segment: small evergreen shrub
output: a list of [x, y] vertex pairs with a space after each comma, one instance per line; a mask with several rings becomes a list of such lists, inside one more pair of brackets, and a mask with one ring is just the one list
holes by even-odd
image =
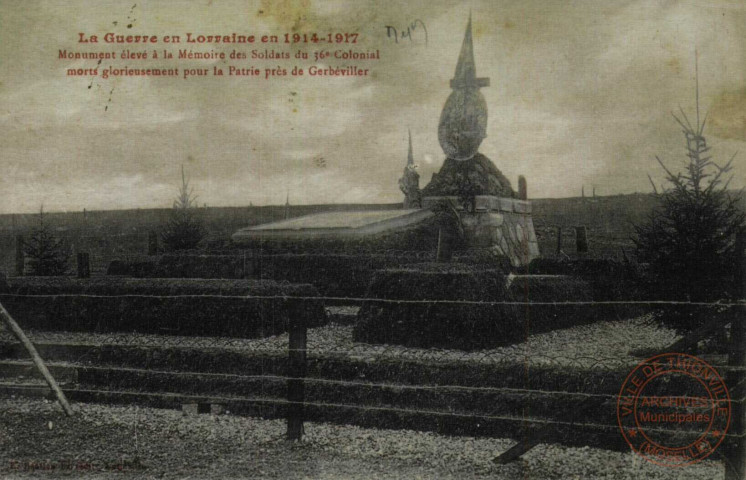
[[164, 246], [166, 250], [171, 251], [194, 249], [207, 235], [207, 231], [200, 220], [197, 216], [195, 204], [197, 198], [190, 187], [182, 166], [182, 184], [180, 188], [179, 195], [174, 203], [170, 218], [161, 235]]
[[53, 233], [49, 224], [45, 222], [43, 209], [41, 209], [39, 215], [39, 226], [33, 230], [30, 236], [24, 243], [24, 252], [28, 275], [33, 276], [50, 276], [65, 275], [68, 270], [68, 263], [70, 255], [69, 249], [63, 240], [56, 237]]

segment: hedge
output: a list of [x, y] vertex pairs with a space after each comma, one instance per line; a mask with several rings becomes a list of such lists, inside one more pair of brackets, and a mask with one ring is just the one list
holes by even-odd
[[130, 258], [123, 260], [115, 260], [111, 261], [107, 269], [106, 275], [113, 276], [127, 276], [141, 278], [155, 276], [154, 273], [158, 259], [158, 257], [146, 256], [140, 256], [142, 257]]
[[65, 277], [19, 277], [12, 280], [8, 287], [0, 289], [0, 299], [14, 318], [25, 328], [62, 331], [164, 333], [168, 334], [252, 338], [274, 335], [287, 331], [291, 321], [302, 321], [310, 327], [322, 325], [327, 321], [322, 300], [292, 300], [284, 297], [317, 297], [319, 292], [311, 285], [293, 285], [267, 281], [245, 280], [145, 279], [110, 277], [83, 279]]
[[[119, 260], [111, 262], [107, 274], [157, 278], [216, 278], [233, 279], [258, 278], [297, 283], [312, 283], [324, 296], [360, 298], [364, 296], [376, 270], [425, 261], [435, 256], [433, 252], [404, 251], [383, 253], [329, 254], [310, 253], [302, 254], [281, 254], [269, 255], [259, 253], [255, 250], [234, 250], [208, 253], [195, 251], [129, 260]], [[481, 249], [459, 251], [455, 258], [459, 263], [472, 264], [486, 264], [509, 271], [504, 259], [498, 258]]]
[[[527, 271], [533, 274], [553, 274], [570, 275], [585, 280], [591, 287], [593, 300], [601, 302], [617, 302], [647, 300], [659, 300], [654, 287], [650, 282], [646, 272], [646, 265], [635, 262], [593, 258], [566, 260], [539, 258], [531, 262]], [[619, 318], [626, 318], [639, 316], [650, 310], [644, 306], [629, 304], [618, 303], [614, 305], [607, 305], [606, 310], [610, 314]]]
[[636, 300], [644, 296], [646, 290], [643, 285], [645, 275], [644, 266], [633, 262], [623, 262], [618, 260], [589, 258], [585, 259], [563, 260], [544, 258], [536, 258], [528, 266], [527, 273], [535, 274], [570, 275], [581, 278], [589, 283], [593, 290], [593, 299], [599, 301], [626, 300]]
[[162, 278], [200, 278], [211, 279], [215, 278], [234, 279], [248, 278], [258, 273], [254, 255], [198, 255], [168, 254], [160, 257], [152, 276]]
[[259, 257], [260, 277], [297, 282], [303, 281], [311, 283], [318, 288], [322, 295], [338, 297], [364, 297], [375, 271], [379, 269], [397, 265], [402, 262], [401, 258], [382, 255], [294, 255], [290, 254]]
[[411, 262], [416, 256], [406, 256], [363, 254], [352, 255], [340, 254], [329, 255], [323, 254], [241, 255], [185, 255], [171, 254], [162, 256], [152, 273], [153, 277], [168, 278], [245, 278], [250, 277], [297, 283], [312, 283], [324, 296], [351, 297], [363, 297], [375, 270]]
[[[546, 277], [516, 276], [506, 279], [500, 270], [464, 265], [435, 266], [430, 263], [403, 268], [382, 270], [376, 274], [367, 294], [368, 298], [395, 300], [429, 300], [423, 303], [367, 302], [361, 307], [353, 335], [354, 341], [370, 343], [387, 343], [426, 348], [434, 347], [470, 350], [496, 347], [525, 340], [528, 335], [590, 322], [603, 317], [590, 305], [564, 304], [570, 301], [590, 302], [590, 287], [581, 280], [568, 277]], [[553, 305], [528, 305], [469, 303], [448, 303], [449, 301], [500, 302], [561, 302]]]

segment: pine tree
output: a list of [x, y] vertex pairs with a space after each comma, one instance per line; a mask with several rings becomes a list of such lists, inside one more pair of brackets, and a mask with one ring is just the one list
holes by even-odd
[[682, 109], [681, 117], [674, 115], [674, 119], [682, 127], [686, 140], [686, 158], [683, 171], [675, 173], [656, 156], [657, 161], [664, 170], [669, 187], [656, 194], [662, 203], [649, 216], [645, 224], [635, 226], [637, 236], [635, 240], [640, 261], [649, 263], [654, 290], [660, 298], [697, 301], [715, 301], [728, 295], [728, 282], [724, 280], [732, 273], [734, 258], [734, 237], [737, 231], [744, 226], [745, 214], [739, 207], [741, 194], [731, 195], [728, 188], [734, 155], [727, 163], [721, 166], [713, 161], [709, 153], [710, 149], [703, 134], [707, 118], [700, 123], [698, 112], [696, 128], [690, 123]]
[[186, 177], [182, 165], [182, 183], [180, 187], [179, 194], [173, 205], [171, 217], [162, 234], [162, 238], [165, 248], [170, 251], [191, 249], [196, 248], [199, 243], [207, 234], [206, 230], [199, 219], [195, 216], [195, 208], [197, 196], [193, 192]]
[[53, 233], [50, 226], [45, 222], [44, 212], [42, 207], [39, 214], [39, 224], [37, 228], [33, 230], [30, 237], [24, 244], [24, 252], [28, 268], [29, 275], [34, 276], [50, 276], [65, 275], [67, 272], [67, 266], [69, 258], [69, 251], [63, 240], [57, 238]]

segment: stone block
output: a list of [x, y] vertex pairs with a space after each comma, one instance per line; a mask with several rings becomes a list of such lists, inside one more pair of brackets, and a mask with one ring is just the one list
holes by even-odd
[[538, 244], [538, 239], [537, 239], [532, 219], [527, 217], [526, 222], [526, 226], [528, 227], [529, 235], [529, 241]]
[[476, 196], [475, 199], [475, 206], [476, 210], [481, 212], [490, 210], [491, 206], [489, 197], [485, 196]]
[[524, 242], [528, 241], [527, 235], [524, 231], [524, 229], [519, 223], [515, 228], [516, 235], [517, 239], [517, 243], [523, 244]]
[[486, 226], [497, 227], [501, 226], [504, 222], [504, 216], [498, 213], [489, 213], [481, 216], [481, 223]]
[[477, 228], [480, 223], [479, 217], [484, 214], [476, 215], [470, 215], [466, 214], [460, 216], [461, 222], [463, 227], [467, 229]]
[[513, 213], [513, 199], [507, 198], [501, 198], [499, 199], [500, 203], [500, 210], [506, 212]]
[[526, 201], [518, 200], [513, 200], [513, 210], [515, 213], [528, 214], [532, 213], [532, 206], [530, 202]]

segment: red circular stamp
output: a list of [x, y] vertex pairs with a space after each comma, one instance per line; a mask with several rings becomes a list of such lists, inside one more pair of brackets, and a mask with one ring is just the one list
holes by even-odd
[[730, 422], [731, 406], [729, 394], [724, 381], [713, 367], [698, 357], [681, 353], [665, 353], [643, 361], [625, 379], [617, 399], [617, 418], [623, 436], [633, 450], [647, 460], [661, 466], [678, 467], [694, 464], [708, 457], [723, 441]]

